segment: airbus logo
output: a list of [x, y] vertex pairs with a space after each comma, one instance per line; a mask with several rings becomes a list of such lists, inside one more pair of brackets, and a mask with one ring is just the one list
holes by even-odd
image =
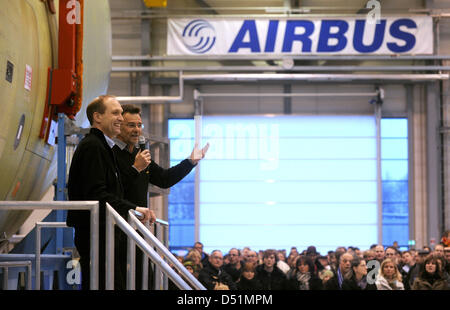
[[210, 23], [205, 20], [201, 19], [197, 19], [188, 23], [185, 27], [182, 34], [183, 42], [186, 47], [192, 52], [198, 54], [203, 54], [209, 51], [214, 45], [216, 41], [216, 33], [214, 27]]

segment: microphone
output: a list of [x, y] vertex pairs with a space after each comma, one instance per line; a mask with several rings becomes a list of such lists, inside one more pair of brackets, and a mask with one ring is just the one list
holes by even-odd
[[139, 136], [138, 141], [139, 147], [141, 151], [144, 151], [146, 148], [146, 144], [145, 137], [143, 136]]

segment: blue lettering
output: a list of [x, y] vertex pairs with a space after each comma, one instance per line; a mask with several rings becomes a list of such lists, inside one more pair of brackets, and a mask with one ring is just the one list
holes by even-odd
[[[322, 22], [319, 39], [318, 47], [317, 52], [337, 52], [342, 50], [346, 47], [347, 41], [345, 34], [348, 30], [349, 26], [347, 22], [343, 20], [323, 20]], [[338, 43], [335, 45], [329, 45], [329, 38], [334, 38], [338, 40]], [[332, 27], [338, 27], [338, 33], [331, 33], [330, 31]]]
[[[233, 53], [237, 52], [240, 48], [250, 48], [251, 52], [256, 53], [260, 52], [260, 48], [256, 26], [255, 20], [245, 20], [230, 49], [228, 52]], [[250, 38], [249, 42], [244, 42], [244, 38], [247, 33], [249, 33], [249, 38]]]
[[278, 26], [279, 22], [278, 20], [270, 20], [268, 29], [265, 47], [264, 52], [274, 52], [275, 43], [276, 39]]
[[393, 52], [398, 53], [406, 52], [410, 50], [415, 46], [416, 40], [415, 36], [409, 33], [401, 31], [400, 28], [401, 26], [405, 26], [410, 29], [413, 28], [417, 28], [416, 24], [413, 20], [409, 19], [400, 19], [391, 24], [390, 30], [390, 34], [394, 37], [405, 41], [405, 45], [401, 46], [396, 43], [390, 42], [392, 43], [387, 43], [387, 47]]
[[[286, 27], [284, 40], [282, 50], [282, 52], [292, 52], [292, 46], [294, 41], [302, 41], [302, 52], [311, 52], [312, 41], [309, 37], [313, 33], [314, 29], [314, 23], [310, 21], [298, 20], [288, 20], [286, 23]], [[305, 30], [303, 34], [295, 34], [296, 27], [303, 27]]]
[[386, 20], [381, 20], [381, 22], [376, 24], [376, 26], [373, 40], [371, 45], [365, 45], [363, 41], [366, 22], [365, 20], [356, 20], [355, 29], [353, 40], [353, 44], [356, 51], [363, 53], [369, 53], [374, 52], [380, 48], [383, 42], [386, 25]]

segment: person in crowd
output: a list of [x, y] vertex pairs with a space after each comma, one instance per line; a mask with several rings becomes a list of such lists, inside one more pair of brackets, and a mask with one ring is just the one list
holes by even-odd
[[409, 287], [412, 288], [414, 281], [418, 275], [419, 275], [421, 266], [423, 263], [425, 259], [430, 253], [431, 252], [423, 250], [419, 250], [417, 251], [414, 259], [415, 263], [411, 268], [408, 274]]
[[240, 258], [240, 251], [236, 248], [231, 248], [228, 254], [230, 258], [230, 262], [228, 264], [224, 265], [223, 269], [231, 276], [234, 282], [238, 281], [241, 275], [242, 271], [242, 264]]
[[258, 255], [256, 251], [250, 250], [249, 250], [245, 259], [245, 263], [252, 263], [256, 266], [255, 267], [259, 264], [258, 259]]
[[286, 288], [286, 275], [276, 266], [277, 260], [276, 251], [271, 249], [264, 251], [263, 260], [263, 264], [256, 267], [256, 279], [261, 283], [263, 290], [282, 290]]
[[320, 255], [320, 253], [318, 253], [316, 247], [314, 246], [309, 246], [306, 251], [306, 256], [310, 257], [313, 262], [316, 258], [316, 257]]
[[333, 272], [333, 277], [329, 280], [327, 282], [325, 286], [326, 291], [327, 290], [341, 290], [342, 288], [342, 284], [345, 276], [349, 271], [350, 273], [351, 266], [351, 262], [354, 258], [351, 254], [347, 253], [343, 253], [342, 255], [338, 256], [337, 257], [337, 258], [339, 262], [338, 268], [334, 271]]
[[404, 286], [402, 281], [402, 277], [394, 261], [387, 257], [381, 264], [375, 283], [378, 290], [404, 290]]
[[444, 250], [444, 256], [446, 263], [448, 269], [447, 270], [450, 274], [450, 247], [445, 247]]
[[336, 257], [336, 253], [333, 251], [328, 251], [327, 256], [329, 265], [331, 270], [336, 270], [338, 266], [337, 267], [338, 263]]
[[401, 268], [400, 261], [398, 261], [397, 250], [397, 249], [391, 246], [389, 247], [387, 247], [385, 251], [385, 258], [389, 258], [396, 264], [398, 269], [400, 270]]
[[367, 270], [366, 261], [357, 256], [355, 256], [351, 263], [351, 267], [350, 271], [345, 275], [344, 280], [342, 284], [342, 290], [377, 290], [376, 284], [372, 283], [368, 283], [367, 276]]
[[438, 254], [436, 255], [444, 256], [444, 246], [441, 244], [437, 244], [434, 249], [433, 253]]
[[324, 270], [322, 269], [327, 269], [331, 270], [331, 268], [329, 265], [328, 261], [327, 256], [326, 256], [321, 255], [317, 256], [314, 263], [315, 263], [316, 271], [318, 272]]
[[448, 270], [446, 261], [444, 257], [445, 256], [437, 255], [433, 254], [436, 258], [443, 276], [447, 284], [448, 289], [450, 289], [450, 273], [446, 270]]
[[196, 241], [193, 248], [200, 253], [201, 258], [201, 262], [203, 266], [206, 266], [209, 262], [209, 255], [205, 252], [203, 250], [204, 246], [202, 242]]
[[363, 258], [366, 262], [366, 263], [370, 261], [370, 260], [374, 260], [376, 256], [375, 257], [375, 253], [374, 250], [367, 250], [363, 252]]
[[209, 257], [209, 264], [201, 270], [199, 274], [198, 279], [208, 290], [236, 290], [237, 288], [236, 284], [233, 280], [230, 275], [223, 270], [223, 253], [219, 250], [214, 250]]
[[384, 246], [382, 245], [376, 245], [376, 247], [374, 249], [375, 254], [375, 258], [380, 264], [384, 261], [385, 257], [385, 253]]
[[323, 290], [326, 286], [326, 284], [332, 277], [333, 279], [334, 274], [332, 270], [330, 270], [324, 269], [318, 273], [318, 275], [322, 282], [322, 284]]
[[296, 256], [300, 255], [299, 254], [297, 247], [293, 246], [292, 246], [290, 250], [290, 252], [288, 256], [292, 254], [294, 254]]
[[304, 256], [297, 258], [296, 267], [296, 272], [292, 277], [287, 283], [287, 287], [292, 290], [322, 290], [323, 288], [321, 279], [317, 275], [315, 271], [315, 267], [313, 262], [311, 258], [307, 256], [303, 257]]
[[423, 248], [423, 250], [428, 252], [431, 253], [432, 252], [430, 247], [428, 245], [424, 245]]
[[194, 250], [189, 251], [184, 260], [186, 261], [190, 261], [193, 263], [192, 267], [194, 276], [198, 278], [200, 272], [204, 267], [201, 260], [201, 256], [199, 252], [197, 250], [193, 249]]
[[277, 267], [285, 274], [289, 273], [290, 267], [286, 262], [286, 259], [282, 251], [277, 251], [277, 259], [278, 257], [277, 263]]
[[429, 255], [424, 261], [420, 268], [420, 271], [418, 276], [414, 281], [412, 288], [412, 290], [448, 290], [448, 284], [442, 273], [441, 266], [438, 262], [437, 257], [433, 255]]
[[255, 274], [256, 276], [256, 269], [255, 264], [251, 263], [246, 263], [242, 266], [241, 270], [241, 274], [238, 280], [237, 285], [237, 289], [240, 290], [261, 290], [262, 286], [260, 282], [256, 279]]
[[407, 250], [402, 253], [402, 259], [401, 268], [399, 269], [401, 274], [402, 274], [402, 281], [406, 290], [410, 290], [410, 283], [409, 278], [410, 274], [409, 272], [414, 265], [415, 264], [413, 256], [412, 256], [410, 251]]
[[195, 277], [197, 276], [194, 273], [194, 263], [192, 261], [188, 260], [187, 260], [183, 262], [183, 266]]

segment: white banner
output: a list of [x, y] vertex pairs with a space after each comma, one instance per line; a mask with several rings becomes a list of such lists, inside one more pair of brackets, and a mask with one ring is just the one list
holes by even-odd
[[273, 19], [269, 18], [247, 19], [228, 18], [190, 19], [184, 18], [168, 19], [167, 50], [167, 55], [322, 55], [329, 54], [354, 55], [433, 54], [433, 23], [431, 17], [422, 16], [412, 17], [390, 17], [382, 18], [375, 23], [368, 19], [358, 18], [349, 18], [299, 19], [283, 18]]

